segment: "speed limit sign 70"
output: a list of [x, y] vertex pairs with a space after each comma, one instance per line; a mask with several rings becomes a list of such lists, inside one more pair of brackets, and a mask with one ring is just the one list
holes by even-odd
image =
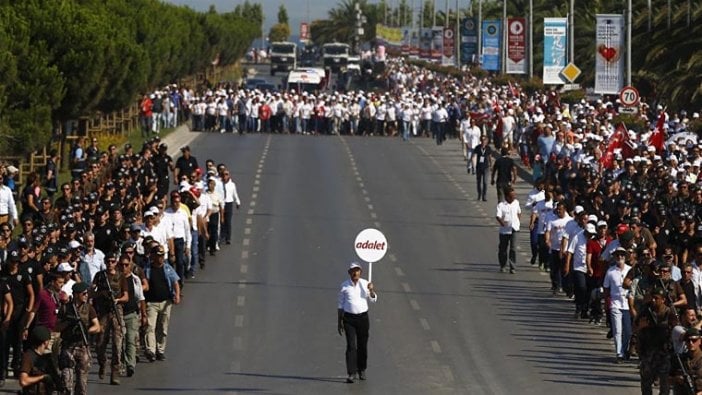
[[631, 86], [625, 86], [620, 92], [619, 97], [621, 104], [628, 107], [635, 106], [639, 103], [640, 98], [639, 93], [637, 89]]

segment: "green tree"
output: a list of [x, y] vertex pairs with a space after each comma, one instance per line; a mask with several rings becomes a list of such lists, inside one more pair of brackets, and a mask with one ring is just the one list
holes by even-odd
[[[343, 0], [328, 12], [328, 19], [312, 21], [310, 28], [312, 41], [319, 45], [329, 42], [337, 41], [352, 44], [355, 32], [356, 18], [355, 4], [356, 0]], [[375, 39], [376, 23], [382, 23], [382, 15], [383, 9], [377, 4], [369, 4], [367, 0], [358, 0], [362, 13], [367, 18], [367, 22], [364, 26], [364, 32], [363, 41], [370, 41]]]
[[287, 41], [290, 35], [290, 29], [288, 25], [279, 23], [272, 26], [269, 32], [269, 38], [270, 42]]
[[278, 24], [290, 25], [289, 24], [289, 20], [287, 10], [283, 3], [279, 7], [277, 17]]

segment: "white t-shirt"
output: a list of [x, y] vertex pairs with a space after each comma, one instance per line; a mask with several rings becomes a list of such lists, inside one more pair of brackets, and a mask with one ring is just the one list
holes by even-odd
[[629, 307], [626, 295], [627, 291], [622, 287], [623, 281], [631, 268], [631, 266], [625, 264], [622, 270], [618, 265], [611, 267], [607, 272], [604, 279], [603, 287], [609, 289], [611, 299], [610, 304], [610, 308], [622, 310], [629, 310]]
[[550, 249], [553, 251], [561, 251], [561, 241], [563, 237], [566, 233], [566, 227], [569, 221], [573, 219], [567, 214], [562, 218], [557, 218], [547, 222], [546, 227], [546, 231], [550, 233], [550, 241], [551, 245]]
[[496, 211], [496, 217], [502, 219], [505, 225], [500, 227], [499, 234], [512, 234], [513, 231], [520, 231], [520, 220], [519, 216], [521, 212], [519, 201], [516, 199], [509, 203], [505, 201], [498, 203]]
[[568, 246], [568, 252], [573, 254], [571, 262], [573, 266], [573, 270], [585, 273], [587, 272], [586, 257], [586, 248], [588, 239], [587, 234], [582, 228], [575, 236], [571, 237]]

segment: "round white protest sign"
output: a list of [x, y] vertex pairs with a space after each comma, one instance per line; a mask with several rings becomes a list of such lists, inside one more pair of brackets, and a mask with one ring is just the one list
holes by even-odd
[[366, 262], [379, 262], [385, 255], [388, 248], [388, 243], [383, 233], [376, 229], [369, 228], [360, 232], [355, 239], [354, 246], [356, 252], [359, 258]]

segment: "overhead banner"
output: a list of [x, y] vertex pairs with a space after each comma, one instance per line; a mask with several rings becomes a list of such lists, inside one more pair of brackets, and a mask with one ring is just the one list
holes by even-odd
[[526, 49], [526, 22], [525, 18], [508, 18], [507, 47], [506, 73], [511, 74], [527, 74]]
[[625, 40], [624, 19], [623, 15], [603, 15], [601, 14], [596, 16], [596, 42], [595, 87], [594, 92], [598, 94], [617, 94], [623, 88], [624, 82], [624, 58], [623, 54], [625, 46]]
[[443, 31], [443, 44], [442, 65], [456, 65], [455, 36], [455, 29], [452, 27], [445, 27]]
[[443, 45], [444, 39], [443, 41], [444, 27], [442, 26], [434, 26], [432, 29], [431, 55], [431, 59], [436, 62], [440, 62], [442, 58], [443, 50]]
[[566, 84], [565, 80], [560, 74], [561, 70], [567, 65], [567, 18], [544, 18], [544, 50], [543, 73], [543, 80], [544, 84]]
[[482, 24], [482, 69], [489, 71], [499, 71], [501, 66], [500, 57], [501, 31], [501, 20], [484, 20]]
[[376, 39], [390, 49], [397, 51], [401, 49], [403, 38], [403, 30], [399, 28], [388, 27], [381, 24], [376, 24]]
[[477, 53], [478, 34], [477, 25], [474, 17], [469, 17], [461, 19], [460, 34], [461, 64], [468, 64], [475, 63], [475, 57]]
[[432, 33], [432, 28], [420, 28], [419, 49], [419, 57], [424, 60], [431, 60]]

